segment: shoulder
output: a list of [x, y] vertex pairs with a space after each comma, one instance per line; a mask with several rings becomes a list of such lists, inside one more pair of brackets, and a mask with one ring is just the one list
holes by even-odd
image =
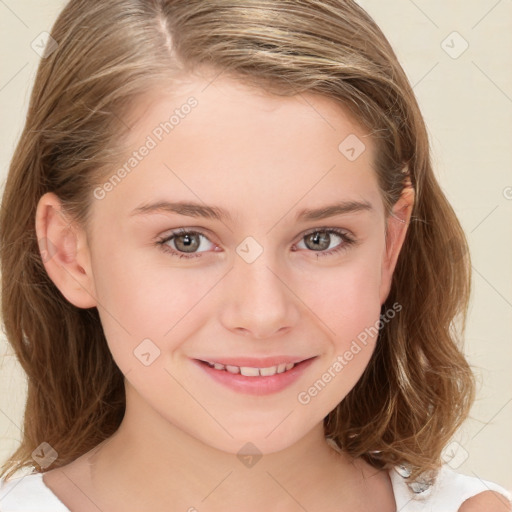
[[0, 479], [0, 510], [7, 512], [35, 510], [39, 512], [70, 512], [45, 484], [42, 478], [42, 473], [33, 473], [22, 476], [14, 477], [8, 480]]
[[506, 500], [501, 494], [491, 491], [485, 491], [477, 495], [466, 500], [460, 507], [458, 512], [512, 512], [512, 504]]
[[414, 482], [408, 482], [407, 475], [401, 466], [394, 468], [390, 473], [398, 509], [402, 512], [414, 512], [418, 510], [427, 510], [420, 507], [429, 507], [428, 510], [442, 510], [446, 512], [512, 512], [512, 493], [495, 482], [484, 480], [476, 476], [469, 476], [456, 472], [444, 464], [439, 470], [433, 483], [429, 485], [418, 485]]

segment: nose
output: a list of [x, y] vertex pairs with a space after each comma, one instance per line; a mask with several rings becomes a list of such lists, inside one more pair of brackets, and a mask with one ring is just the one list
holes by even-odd
[[287, 332], [297, 324], [300, 318], [299, 306], [300, 302], [286, 281], [287, 274], [278, 268], [274, 259], [267, 256], [268, 252], [264, 251], [254, 262], [248, 263], [241, 258], [235, 258], [234, 267], [223, 284], [222, 292], [224, 296], [221, 318], [224, 327], [236, 333], [257, 339], [263, 339]]

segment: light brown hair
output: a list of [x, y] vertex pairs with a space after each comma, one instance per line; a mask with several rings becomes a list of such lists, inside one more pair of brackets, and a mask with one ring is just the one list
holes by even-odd
[[28, 391], [21, 445], [3, 466], [1, 475], [11, 476], [19, 469], [34, 464], [31, 453], [41, 442], [48, 442], [59, 454], [49, 470], [71, 462], [117, 431], [125, 409], [123, 375], [111, 357], [96, 308], [79, 309], [67, 301], [46, 274], [35, 230], [35, 211], [40, 196], [53, 191], [76, 222], [87, 227], [94, 188], [119, 164], [131, 110], [140, 98], [161, 86], [170, 89], [179, 78], [205, 65], [274, 94], [287, 96], [307, 92], [322, 94], [344, 106], [370, 132], [377, 148], [375, 168], [387, 214], [409, 180], [416, 192], [412, 216], [383, 311], [395, 303], [403, 305], [399, 314], [381, 328], [377, 347], [363, 375], [345, 399], [324, 419], [325, 435], [344, 450], [380, 468], [401, 463], [413, 466], [413, 477], [440, 465], [442, 449], [468, 414], [474, 395], [474, 378], [461, 350], [470, 291], [471, 267], [466, 238], [458, 219], [433, 174], [427, 131], [412, 89], [387, 39], [369, 15], [352, 0], [70, 0], [50, 31], [59, 48], [40, 60], [24, 129], [12, 158], [0, 213], [2, 313], [6, 336], [28, 377]]

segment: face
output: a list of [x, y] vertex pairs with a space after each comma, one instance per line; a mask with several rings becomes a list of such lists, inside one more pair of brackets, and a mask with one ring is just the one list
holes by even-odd
[[[375, 328], [389, 288], [391, 275], [404, 233], [403, 223], [388, 224], [373, 167], [374, 147], [367, 135], [334, 101], [312, 94], [290, 97], [273, 97], [226, 78], [213, 81], [194, 77], [175, 92], [155, 94], [141, 109], [128, 141], [132, 151], [120, 168], [94, 191], [91, 228], [78, 254], [91, 304], [97, 307], [113, 358], [125, 376], [127, 403], [142, 404], [165, 422], [216, 448], [235, 453], [249, 440], [263, 453], [282, 449], [299, 440], [322, 420], [352, 389], [367, 365], [376, 344]], [[271, 376], [240, 375], [238, 368], [271, 368], [266, 373], [285, 371]], [[226, 369], [213, 369], [200, 361], [225, 362]], [[77, 305], [81, 301], [62, 285], [63, 293]], [[305, 361], [286, 371], [285, 363]]]

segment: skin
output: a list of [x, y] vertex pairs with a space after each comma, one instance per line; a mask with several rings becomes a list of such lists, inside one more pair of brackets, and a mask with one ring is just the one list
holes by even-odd
[[[395, 511], [395, 504], [388, 474], [334, 451], [324, 440], [322, 419], [343, 399], [360, 378], [376, 345], [373, 337], [308, 404], [300, 404], [296, 395], [312, 386], [365, 329], [378, 323], [381, 306], [389, 293], [393, 271], [405, 237], [414, 199], [413, 188], [407, 188], [387, 219], [373, 168], [375, 149], [369, 135], [334, 101], [311, 93], [292, 97], [274, 97], [227, 78], [212, 79], [193, 75], [173, 92], [158, 91], [138, 106], [129, 141], [132, 151], [140, 147], [154, 128], [193, 95], [199, 103], [104, 199], [93, 199], [90, 230], [82, 229], [67, 218], [55, 193], [44, 194], [37, 207], [36, 228], [38, 239], [50, 239], [56, 253], [44, 263], [48, 274], [66, 299], [79, 308], [97, 307], [110, 350], [125, 379], [127, 412], [115, 435], [69, 465], [45, 473], [44, 482], [71, 510], [233, 511], [364, 510]], [[193, 363], [190, 358], [279, 355], [317, 357], [293, 385], [273, 395], [255, 396], [239, 393], [218, 384]], [[164, 213], [130, 217], [130, 212], [141, 204], [159, 200], [194, 201], [227, 208], [234, 218], [223, 221]], [[200, 257], [187, 259], [166, 254], [155, 242], [177, 228], [192, 228], [206, 235], [197, 237]], [[350, 233], [358, 242], [338, 252], [320, 257], [304, 235], [315, 228], [337, 228]], [[317, 221], [295, 222], [295, 213], [305, 208], [316, 208], [342, 200], [368, 201], [374, 209]], [[355, 134], [367, 148], [352, 162], [337, 147], [349, 134]], [[133, 353], [142, 340], [149, 338], [161, 354], [147, 367]], [[251, 264], [238, 255], [236, 248], [250, 235], [264, 250]], [[255, 445], [263, 457], [250, 468], [236, 456], [248, 441]], [[321, 250], [325, 253], [346, 242], [332, 233]], [[184, 245], [175, 240], [166, 244], [176, 251]]]

